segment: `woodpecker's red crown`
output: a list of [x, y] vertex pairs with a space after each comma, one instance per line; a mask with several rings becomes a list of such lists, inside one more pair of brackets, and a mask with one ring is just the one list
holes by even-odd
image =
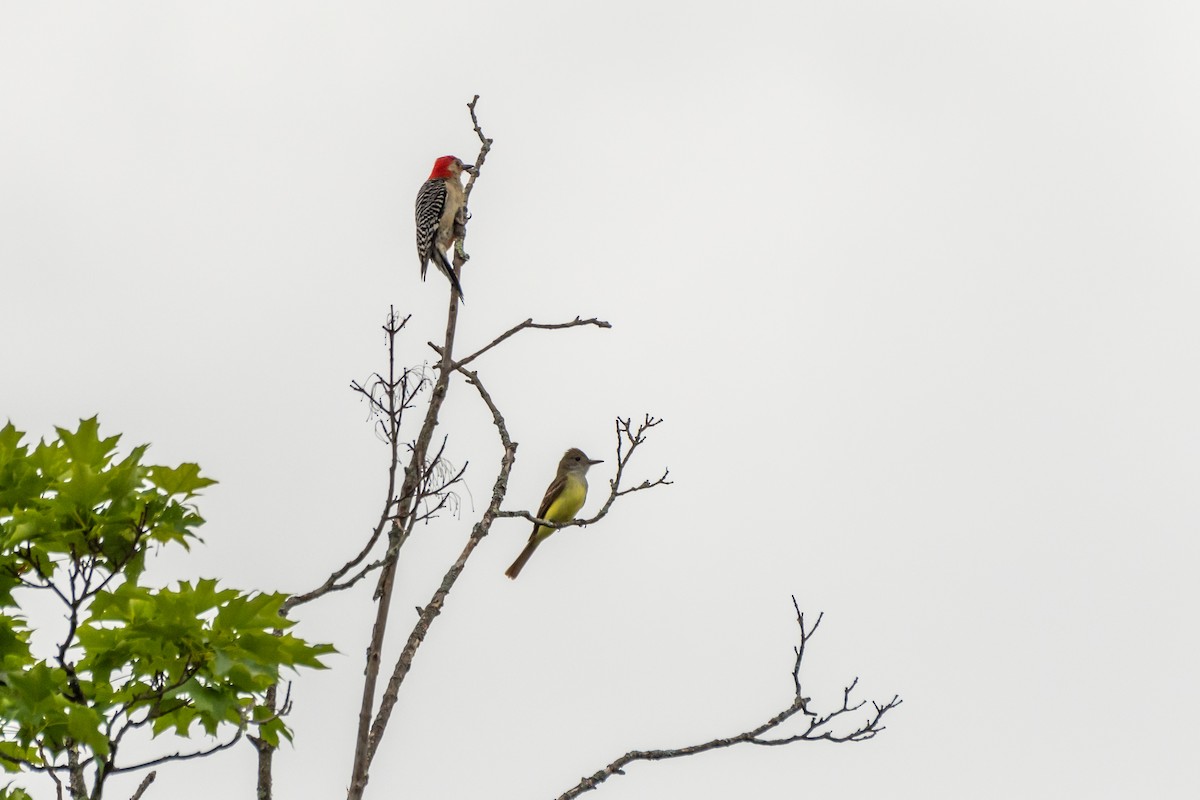
[[463, 162], [455, 156], [448, 155], [437, 158], [432, 169], [429, 179], [440, 179], [444, 178], [457, 177], [465, 168]]

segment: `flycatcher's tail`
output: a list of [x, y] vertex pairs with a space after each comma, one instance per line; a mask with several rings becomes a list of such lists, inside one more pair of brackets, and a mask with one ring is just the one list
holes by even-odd
[[444, 273], [450, 281], [459, 298], [465, 303], [461, 285], [448, 258], [441, 251], [436, 244], [432, 248], [432, 257], [435, 261], [440, 271]]
[[520, 572], [539, 544], [539, 540], [532, 539], [504, 574], [511, 579], [516, 579]]

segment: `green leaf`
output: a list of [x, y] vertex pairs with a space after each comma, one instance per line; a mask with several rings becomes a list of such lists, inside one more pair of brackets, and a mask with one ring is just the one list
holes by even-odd
[[39, 495], [41, 481], [36, 471], [27, 458], [27, 447], [20, 445], [25, 433], [17, 430], [10, 421], [0, 431], [0, 518], [27, 504], [28, 499]]
[[[0, 765], [6, 772], [20, 772], [23, 768], [14, 762], [14, 760], [37, 766], [43, 763], [34, 746], [22, 746], [11, 740], [0, 740], [0, 752], [4, 757], [0, 759]], [[5, 797], [1, 793], [0, 798]]]
[[56, 430], [71, 459], [78, 464], [100, 469], [106, 465], [120, 438], [119, 434], [104, 440], [99, 437], [99, 427], [97, 415], [81, 421], [75, 433], [57, 426]]
[[18, 431], [10, 420], [0, 431], [0, 470], [6, 467], [16, 458], [23, 458], [27, 449], [20, 444], [25, 436], [24, 432]]
[[192, 681], [186, 688], [187, 694], [190, 696], [198, 717], [206, 733], [211, 736], [215, 735], [220, 723], [239, 723], [241, 706], [236, 693], [223, 689], [206, 686], [197, 681]]
[[265, 707], [257, 707], [254, 712], [257, 719], [261, 710], [263, 718], [268, 718], [266, 722], [259, 723], [257, 736], [273, 746], [278, 747], [283, 739], [292, 740], [291, 732], [279, 717]]
[[21, 618], [10, 614], [0, 614], [0, 670], [0, 681], [4, 676], [4, 672], [21, 669], [32, 661], [28, 642], [29, 634]]
[[190, 726], [199, 714], [193, 706], [184, 705], [172, 711], [162, 713], [154, 718], [153, 727], [153, 734], [156, 736], [174, 727], [177, 736], [186, 737], [190, 735]]
[[0, 789], [0, 800], [32, 800], [32, 797], [25, 790], [18, 787], [14, 787], [11, 783]]
[[67, 709], [67, 731], [76, 742], [86, 746], [98, 755], [106, 756], [109, 752], [109, 742], [102, 729], [102, 716], [94, 709], [87, 706], [71, 704]]
[[192, 498], [199, 490], [218, 482], [206, 477], [201, 477], [199, 473], [200, 469], [196, 463], [181, 463], [176, 469], [160, 466], [152, 467], [149, 471], [149, 479], [156, 486], [170, 495], [182, 494], [185, 499]]
[[15, 588], [20, 585], [19, 575], [27, 569], [24, 565], [20, 564], [11, 556], [0, 554], [0, 608], [9, 607], [15, 604], [12, 593]]

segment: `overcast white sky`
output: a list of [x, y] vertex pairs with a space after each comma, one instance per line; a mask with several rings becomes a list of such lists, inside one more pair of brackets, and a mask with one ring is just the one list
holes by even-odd
[[[508, 507], [534, 509], [565, 447], [611, 459], [612, 417], [650, 412], [666, 419], [634, 464], [637, 479], [669, 466], [676, 485], [620, 501], [604, 524], [555, 535], [514, 584], [501, 575], [529, 533], [525, 522], [500, 522], [474, 557], [414, 666], [372, 776], [370, 797], [552, 797], [630, 748], [679, 747], [751, 728], [788, 704], [794, 629], [789, 594], [827, 618], [812, 646], [808, 673], [814, 701], [837, 702], [842, 681], [858, 675], [864, 697], [905, 697], [884, 735], [868, 744], [737, 750], [628, 769], [596, 798], [1047, 798], [1192, 797], [1195, 790], [1198, 601], [1200, 257], [1200, 10], [1184, 2], [1094, 2], [480, 3], [25, 3], [0, 1], [0, 414], [36, 438], [90, 414], [162, 463], [197, 460], [219, 483], [202, 498], [207, 547], [160, 559], [150, 579], [212, 576], [245, 588], [307, 590], [355, 550], [379, 511], [386, 454], [347, 383], [385, 364], [379, 327], [390, 304], [414, 316], [404, 361], [419, 364], [444, 323], [445, 281], [420, 282], [412, 241], [412, 199], [436, 155], [477, 153], [464, 105], [474, 93], [494, 150], [474, 194], [460, 344], [466, 353], [518, 321], [601, 316], [614, 330], [525, 333], [477, 364], [520, 446]], [[327, 673], [302, 675], [294, 688], [296, 744], [277, 759], [279, 798], [340, 798], [346, 785], [370, 604], [368, 589], [303, 610], [300, 633], [340, 648]], [[454, 462], [471, 462], [462, 515], [422, 529], [406, 552], [393, 619], [399, 627], [430, 595], [486, 500], [500, 451], [485, 408], [461, 382], [443, 414]], [[162, 768], [148, 798], [253, 797], [253, 753], [247, 745], [215, 760]], [[140, 775], [112, 788], [128, 797]]]

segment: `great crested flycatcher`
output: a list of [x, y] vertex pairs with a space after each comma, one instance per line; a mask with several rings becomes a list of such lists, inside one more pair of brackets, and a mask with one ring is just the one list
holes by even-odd
[[[571, 448], [562, 456], [555, 479], [548, 488], [536, 515], [540, 519], [558, 523], [571, 522], [586, 501], [588, 487], [586, 473], [590, 467], [603, 461], [589, 458], [579, 448]], [[556, 528], [535, 524], [527, 545], [504, 574], [511, 579], [515, 579], [540, 543], [555, 532]]]

